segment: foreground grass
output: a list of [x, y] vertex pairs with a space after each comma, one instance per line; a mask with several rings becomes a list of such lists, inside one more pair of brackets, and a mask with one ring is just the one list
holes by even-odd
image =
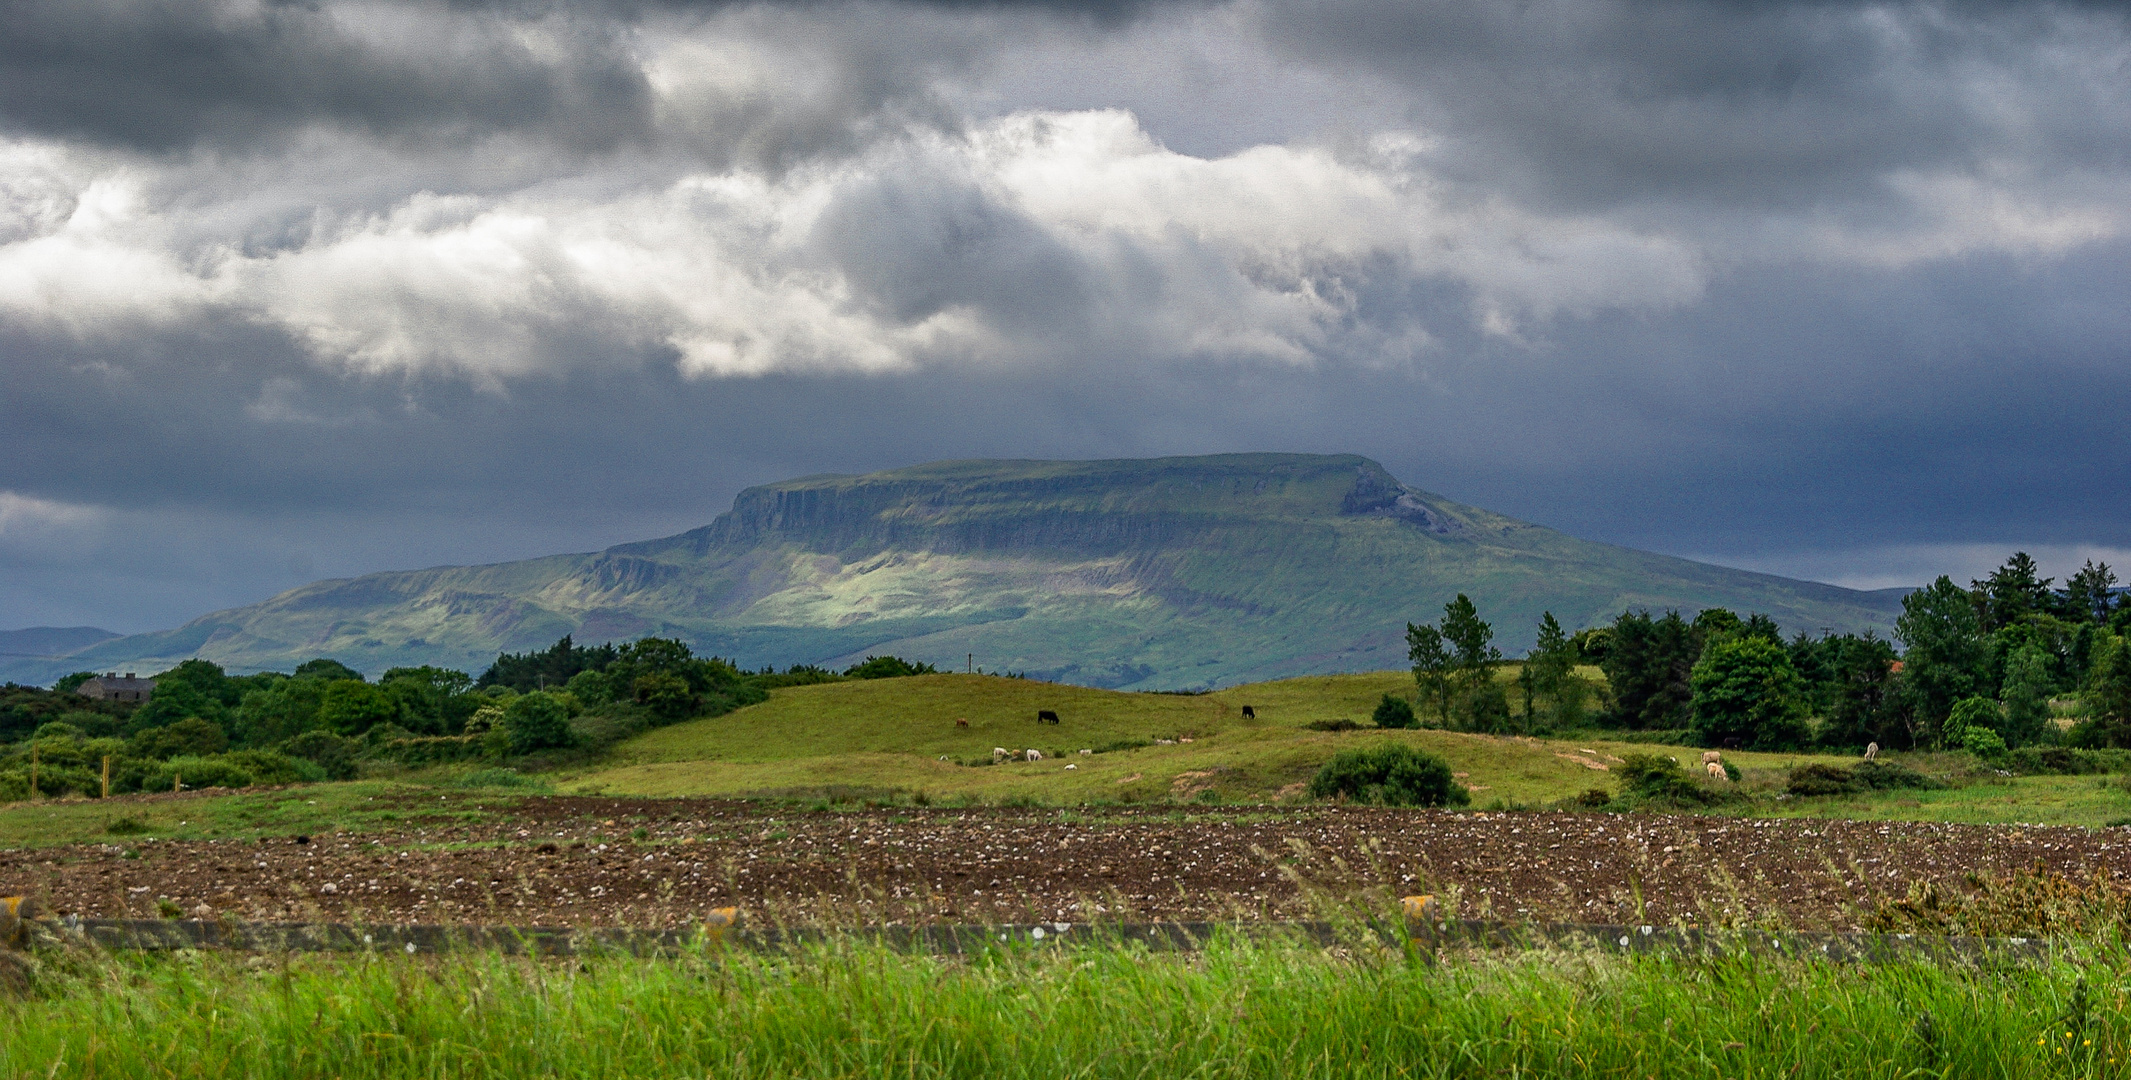
[[537, 962], [496, 957], [95, 960], [41, 979], [36, 997], [0, 1011], [0, 1075], [52, 1077], [1035, 1077], [1972, 1077], [2117, 1075], [2131, 1037], [2125, 972], [2107, 950], [2030, 969], [1983, 971], [1917, 966], [1855, 967], [1773, 960], [1628, 959], [1556, 952], [1427, 962], [1361, 948], [1349, 954], [1233, 942], [1192, 958], [1100, 949], [949, 961], [841, 945], [793, 959]]

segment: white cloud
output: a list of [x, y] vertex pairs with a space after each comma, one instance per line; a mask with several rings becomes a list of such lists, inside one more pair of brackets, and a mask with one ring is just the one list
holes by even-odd
[[106, 517], [106, 513], [97, 507], [54, 501], [0, 489], [0, 540], [13, 544], [41, 543], [61, 536], [100, 526]]

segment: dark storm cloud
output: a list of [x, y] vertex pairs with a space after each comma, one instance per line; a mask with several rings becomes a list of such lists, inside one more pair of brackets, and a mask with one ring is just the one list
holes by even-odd
[[1454, 141], [1441, 163], [1459, 177], [1574, 203], [1698, 200], [1789, 207], [1825, 199], [1872, 198], [1882, 173], [1896, 168], [1974, 168], [2008, 158], [2060, 167], [2123, 167], [2131, 94], [2120, 52], [2131, 14], [2108, 5], [1575, 0], [1467, 3], [1456, 0], [1325, 0], [1267, 7], [1267, 36], [1298, 55], [1335, 67], [1359, 63], [1415, 93], [1417, 115]]
[[[470, 135], [535, 128], [578, 145], [601, 146], [644, 134], [650, 95], [618, 29], [559, 10], [532, 22], [513, 12], [452, 12], [440, 7], [372, 8], [357, 14], [333, 4], [213, 3], [196, 0], [23, 0], [9, 6], [6, 34], [0, 34], [0, 115], [13, 130], [162, 150], [204, 141], [247, 143], [313, 124], [339, 125], [383, 135]], [[545, 48], [535, 49], [519, 34], [537, 32]]]
[[63, 4], [29, 0], [0, 39], [0, 415], [0, 625], [84, 622], [144, 630], [326, 575], [593, 548], [703, 524], [748, 483], [962, 457], [1096, 457], [1271, 450], [1369, 453], [1420, 487], [1585, 535], [1669, 551], [1748, 557], [1951, 543], [2131, 544], [2131, 445], [2110, 404], [2130, 400], [2131, 133], [2124, 12], [2118, 7], [1701, 3], [693, 3]]

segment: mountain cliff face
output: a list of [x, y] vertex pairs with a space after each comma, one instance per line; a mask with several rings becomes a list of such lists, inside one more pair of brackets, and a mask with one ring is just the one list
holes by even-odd
[[810, 476], [743, 491], [730, 512], [696, 531], [596, 552], [477, 567], [448, 567], [321, 582], [169, 631], [100, 642], [60, 661], [23, 662], [14, 669], [40, 681], [72, 669], [149, 668], [197, 654], [235, 668], [284, 667], [323, 654], [371, 672], [402, 664], [434, 663], [478, 670], [500, 652], [542, 647], [568, 632], [582, 642], [668, 634], [746, 664], [843, 663], [869, 652], [890, 652], [960, 668], [971, 653], [980, 666], [1084, 684], [1149, 689], [1225, 684], [1289, 674], [1402, 667], [1405, 622], [1433, 619], [1456, 592], [1471, 595], [1511, 655], [1528, 646], [1542, 609], [1573, 627], [1601, 622], [1629, 607], [1764, 611], [1793, 629], [1891, 627], [1897, 599], [1586, 542], [1410, 488], [1364, 457], [1269, 454], [1088, 462], [976, 461], [939, 463], [861, 476]]

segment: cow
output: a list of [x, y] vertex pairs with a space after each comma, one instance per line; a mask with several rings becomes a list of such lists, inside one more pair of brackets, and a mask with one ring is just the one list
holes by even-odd
[[1722, 756], [1721, 751], [1711, 750], [1703, 751], [1702, 757], [1702, 761], [1705, 765], [1717, 762], [1721, 762]]
[[1243, 705], [1241, 708], [1241, 717], [1247, 719], [1255, 719], [1256, 715], [1253, 705]]
[[1737, 736], [1733, 736], [1723, 739], [1723, 748], [1735, 750], [1743, 748], [1743, 740]]
[[970, 726], [969, 721], [965, 718], [958, 718], [955, 722], [955, 727], [958, 729], [965, 729]]
[[1711, 779], [1728, 783], [1729, 777], [1721, 761], [1706, 761], [1705, 770]]
[[1039, 750], [1031, 748], [1025, 751], [1026, 760], [1032, 762], [1043, 760], [1043, 755]]
[[1879, 746], [1876, 742], [1868, 743], [1863, 760], [1868, 761], [1874, 761], [1879, 751]]
[[1054, 710], [1044, 709], [1038, 711], [1037, 718], [1037, 722], [1042, 723], [1059, 724], [1060, 720], [1058, 715]]

